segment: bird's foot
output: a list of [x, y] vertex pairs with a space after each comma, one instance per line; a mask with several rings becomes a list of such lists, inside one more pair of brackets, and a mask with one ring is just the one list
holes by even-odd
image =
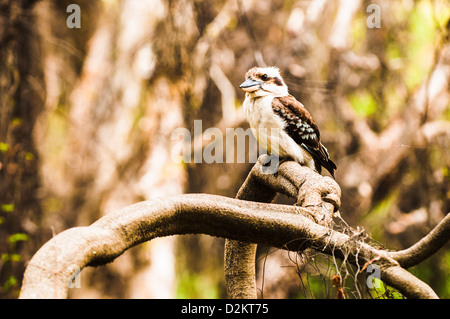
[[281, 163], [278, 156], [273, 154], [271, 155], [267, 155], [261, 159], [261, 170], [263, 174], [272, 174], [276, 176], [277, 178], [279, 166]]

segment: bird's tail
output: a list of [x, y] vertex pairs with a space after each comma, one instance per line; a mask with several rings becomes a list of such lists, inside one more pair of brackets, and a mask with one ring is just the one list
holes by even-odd
[[320, 143], [320, 148], [317, 150], [312, 149], [303, 144], [302, 145], [313, 157], [318, 167], [319, 174], [321, 171], [321, 166], [328, 170], [332, 177], [335, 179], [334, 172], [337, 168], [335, 163], [329, 158], [329, 154], [326, 148], [321, 144]]

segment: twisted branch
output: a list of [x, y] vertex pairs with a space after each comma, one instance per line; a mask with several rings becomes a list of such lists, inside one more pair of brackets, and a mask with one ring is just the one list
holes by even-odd
[[[368, 261], [374, 261], [380, 268], [381, 278], [407, 297], [414, 298], [438, 298], [431, 288], [401, 267], [412, 264], [425, 257], [417, 258], [417, 254], [406, 251], [395, 253], [377, 249], [348, 235], [331, 229], [327, 224], [328, 217], [321, 218], [316, 212], [326, 215], [338, 209], [340, 190], [330, 178], [322, 177], [293, 162], [285, 162], [280, 168], [277, 176], [266, 176], [258, 172], [259, 163], [257, 163], [238, 194], [240, 198], [255, 199], [267, 196], [265, 201], [270, 201], [274, 190], [281, 191], [298, 196], [298, 202], [305, 207], [263, 203], [214, 195], [200, 194], [187, 194], [150, 200], [129, 206], [105, 216], [89, 226], [68, 229], [49, 240], [33, 257], [29, 263], [25, 272], [20, 298], [66, 298], [74, 271], [82, 269], [87, 266], [98, 266], [112, 261], [128, 249], [143, 242], [159, 237], [181, 234], [204, 234], [226, 238], [243, 243], [261, 244], [294, 251], [310, 247], [338, 257], [348, 256], [347, 261], [363, 266]], [[448, 218], [446, 217], [439, 227], [422, 241], [411, 248], [412, 252], [420, 251], [424, 245], [431, 241], [441, 245], [448, 240]], [[254, 273], [247, 269], [242, 278], [250, 279], [250, 283], [242, 283], [242, 289], [236, 288], [239, 280], [230, 283], [239, 291], [249, 293], [246, 297], [255, 297], [256, 293], [251, 292]], [[228, 272], [233, 278], [232, 270], [239, 270], [240, 260], [235, 261]], [[254, 257], [250, 253], [247, 263], [254, 262]]]
[[441, 222], [430, 232], [423, 238], [418, 242], [412, 246], [404, 250], [396, 252], [390, 252], [389, 256], [398, 262], [402, 267], [407, 268], [414, 266], [427, 259], [436, 252], [445, 244], [449, 241], [450, 237], [450, 214], [447, 214]]

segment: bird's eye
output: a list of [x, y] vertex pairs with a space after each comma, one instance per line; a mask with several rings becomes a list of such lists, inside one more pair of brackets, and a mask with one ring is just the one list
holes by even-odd
[[264, 81], [268, 80], [268, 78], [267, 74], [263, 74], [261, 77], [262, 80]]

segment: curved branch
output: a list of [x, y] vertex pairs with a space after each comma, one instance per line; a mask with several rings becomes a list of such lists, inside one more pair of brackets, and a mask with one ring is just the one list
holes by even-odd
[[301, 226], [307, 218], [297, 206], [266, 204], [233, 199], [221, 196], [201, 194], [186, 194], [147, 201], [132, 205], [105, 216], [89, 226], [71, 228], [59, 234], [46, 243], [33, 257], [29, 263], [25, 272], [20, 298], [67, 298], [68, 284], [75, 269], [81, 269], [87, 266], [96, 266], [111, 262], [129, 248], [143, 242], [159, 237], [181, 234], [200, 233], [247, 242], [258, 243], [280, 247], [295, 239], [308, 237]]
[[159, 237], [178, 234], [201, 233], [247, 242], [257, 243], [295, 251], [299, 248], [311, 246], [327, 253], [332, 253], [338, 257], [353, 252], [350, 256], [358, 256], [358, 260], [348, 261], [361, 264], [378, 256], [382, 278], [398, 278], [389, 283], [407, 296], [429, 297], [431, 293], [409, 295], [409, 290], [404, 287], [427, 286], [413, 276], [397, 272], [398, 263], [389, 258], [388, 253], [376, 249], [367, 244], [359, 242], [346, 235], [317, 224], [309, 216], [309, 212], [303, 208], [287, 205], [264, 204], [228, 198], [214, 195], [194, 194], [175, 196], [138, 203], [105, 216], [90, 226], [72, 228], [57, 235], [44, 245], [32, 258], [25, 272], [20, 298], [66, 298], [68, 291], [68, 284], [73, 276], [74, 269], [100, 265], [110, 262], [134, 245]]
[[389, 252], [389, 256], [398, 262], [402, 267], [407, 268], [411, 267], [418, 264], [428, 258], [436, 252], [445, 244], [450, 240], [450, 214], [447, 214], [444, 218], [434, 229], [418, 242], [412, 246], [404, 250], [395, 252]]
[[250, 172], [260, 183], [269, 187], [274, 190], [287, 196], [297, 198], [297, 204], [304, 207], [322, 205], [326, 202], [325, 209], [330, 212], [334, 212], [338, 210], [340, 206], [341, 191], [339, 186], [336, 181], [329, 177], [325, 177], [293, 161], [284, 162], [280, 165], [277, 176], [270, 174], [262, 174], [260, 160]]
[[389, 285], [398, 289], [402, 292], [402, 294], [408, 298], [413, 299], [437, 299], [439, 298], [435, 292], [425, 283], [420, 280], [409, 272], [403, 268], [399, 266], [391, 266], [393, 267], [388, 267], [381, 272], [381, 279]]
[[[338, 210], [340, 203], [340, 188], [334, 180], [322, 176], [305, 167], [300, 166], [297, 162], [285, 162], [281, 164], [277, 175], [263, 174], [261, 162], [267, 162], [262, 155], [254, 166], [235, 198], [267, 203], [272, 202], [278, 191], [288, 196], [297, 198], [297, 204], [303, 206], [310, 206], [312, 216], [323, 225], [328, 225], [331, 220], [332, 212]], [[226, 239], [225, 244], [225, 283], [227, 294], [230, 298], [236, 299], [249, 298], [257, 298], [255, 262], [257, 245]]]
[[[198, 233], [221, 237], [240, 242], [246, 252], [251, 242], [294, 251], [310, 247], [341, 258], [347, 255], [347, 260], [352, 263], [362, 265], [371, 260], [375, 260], [380, 267], [380, 272], [383, 279], [406, 296], [424, 298], [437, 297], [430, 287], [406, 271], [402, 270], [395, 258], [402, 261], [401, 254], [397, 255], [377, 249], [350, 236], [333, 230], [311, 213], [311, 209], [297, 206], [269, 204], [205, 194], [187, 194], [146, 201], [129, 206], [105, 216], [89, 226], [72, 228], [59, 234], [46, 243], [33, 257], [29, 263], [25, 272], [20, 298], [66, 298], [73, 274], [87, 266], [98, 266], [112, 261], [131, 247], [154, 238], [179, 234]], [[312, 176], [302, 179], [295, 171], [304, 169], [297, 164], [291, 167], [294, 171], [290, 176], [290, 181], [283, 180], [283, 165], [293, 165], [288, 162], [280, 166], [280, 172], [277, 177], [265, 177], [257, 172], [257, 168], [247, 179], [237, 197], [242, 198], [271, 200], [273, 193], [266, 185], [257, 182], [257, 178], [266, 178], [266, 184], [292, 191], [290, 183], [298, 187], [301, 194], [303, 187], [312, 187], [301, 201], [311, 203], [315, 200], [331, 197], [329, 211], [333, 211], [338, 203], [334, 200], [336, 188], [331, 194], [327, 186], [319, 186]], [[256, 295], [253, 282], [253, 273], [249, 267], [241, 278], [248, 279], [239, 289], [239, 282], [234, 281], [237, 293], [244, 293], [244, 297], [252, 297]], [[251, 252], [245, 265], [255, 261]], [[231, 264], [228, 274], [239, 269]], [[448, 225], [448, 218], [446, 218], [442, 225]], [[237, 255], [242, 253], [237, 245]], [[441, 238], [441, 234], [429, 237]], [[232, 261], [233, 255], [226, 257]], [[424, 241], [417, 249], [428, 242]]]

